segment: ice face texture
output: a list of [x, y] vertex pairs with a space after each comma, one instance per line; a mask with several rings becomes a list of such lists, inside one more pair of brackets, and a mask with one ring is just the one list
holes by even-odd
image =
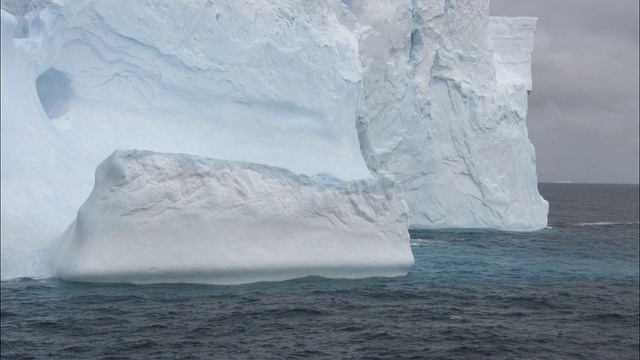
[[296, 173], [321, 174], [344, 181], [384, 175], [394, 177], [407, 193], [411, 227], [486, 227], [514, 230], [533, 230], [546, 226], [547, 203], [537, 193], [534, 154], [524, 123], [527, 91], [531, 88], [529, 68], [535, 20], [489, 18], [487, 1], [468, 0], [362, 1], [317, 0], [286, 2], [271, 0], [231, 1], [124, 1], [63, 0], [26, 2], [5, 0], [2, 10], [2, 278], [47, 274], [39, 265], [91, 192], [95, 167], [116, 149], [125, 148], [189, 154], [286, 168]]
[[62, 238], [53, 266], [54, 274], [69, 280], [101, 282], [188, 282], [230, 284], [311, 276], [355, 278], [359, 277], [404, 275], [414, 261], [409, 242], [407, 207], [400, 187], [390, 179], [372, 179], [337, 182], [295, 174], [285, 169], [251, 163], [217, 160], [188, 155], [155, 153], [146, 151], [116, 151], [97, 168], [95, 186], [89, 198], [79, 210], [77, 218]]
[[370, 169], [377, 174], [393, 176], [405, 189], [411, 215], [410, 222], [412, 228], [492, 228], [506, 230], [536, 230], [546, 227], [548, 204], [538, 193], [534, 149], [528, 138], [525, 122], [528, 92], [531, 88], [530, 64], [536, 18], [489, 18], [489, 1], [417, 1], [399, 6], [382, 1], [353, 1], [350, 6], [357, 22], [361, 60], [365, 69], [362, 94], [359, 101], [358, 128], [364, 156]]

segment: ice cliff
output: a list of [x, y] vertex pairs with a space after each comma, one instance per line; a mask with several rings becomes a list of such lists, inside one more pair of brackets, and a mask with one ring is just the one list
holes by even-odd
[[414, 228], [493, 228], [507, 230], [534, 230], [546, 227], [548, 204], [538, 193], [534, 150], [528, 138], [525, 122], [528, 92], [532, 89], [530, 67], [536, 18], [489, 18], [489, 1], [429, 1], [407, 2], [402, 6], [383, 1], [353, 1], [350, 6], [355, 18], [361, 58], [365, 71], [357, 115], [361, 146], [369, 168], [375, 173], [393, 176], [405, 189], [411, 212], [410, 225]]
[[547, 205], [537, 192], [534, 153], [525, 128], [527, 90], [531, 90], [530, 61], [535, 20], [527, 18], [503, 19], [488, 17], [488, 1], [463, 0], [399, 1], [318, 0], [287, 2], [272, 0], [230, 1], [125, 1], [61, 0], [24, 2], [2, 0], [2, 170], [2, 278], [48, 274], [41, 263], [92, 191], [94, 169], [116, 149], [125, 148], [187, 154], [285, 168], [296, 174], [321, 174], [345, 182], [376, 176], [394, 177], [406, 192], [411, 227], [423, 228], [446, 227], [485, 227], [513, 230], [534, 230], [545, 226]]

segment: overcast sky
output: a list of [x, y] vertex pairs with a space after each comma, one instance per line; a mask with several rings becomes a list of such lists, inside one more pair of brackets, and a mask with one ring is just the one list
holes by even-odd
[[639, 183], [639, 157], [639, 4], [639, 0], [491, 0], [491, 14], [498, 16], [538, 16], [532, 67], [533, 91], [529, 97], [529, 110], [527, 121], [530, 138], [536, 149], [538, 178], [542, 182], [564, 181], [610, 183]]

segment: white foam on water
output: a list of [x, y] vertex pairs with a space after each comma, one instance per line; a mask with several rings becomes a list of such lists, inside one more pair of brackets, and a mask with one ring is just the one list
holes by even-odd
[[604, 226], [625, 225], [629, 225], [640, 224], [640, 222], [580, 222], [582, 223], [577, 223], [574, 225], [582, 227], [589, 226]]

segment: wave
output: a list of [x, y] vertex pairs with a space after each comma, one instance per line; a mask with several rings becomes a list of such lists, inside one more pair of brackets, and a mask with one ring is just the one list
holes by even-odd
[[440, 239], [428, 239], [416, 238], [410, 240], [410, 245], [413, 247], [427, 246], [435, 244], [441, 243], [444, 241]]
[[35, 277], [11, 277], [3, 278], [2, 277], [1, 282], [39, 282], [46, 281], [52, 279], [49, 277], [37, 276]]
[[582, 227], [587, 226], [605, 226], [626, 225], [635, 225], [640, 224], [640, 222], [581, 222], [574, 225]]

